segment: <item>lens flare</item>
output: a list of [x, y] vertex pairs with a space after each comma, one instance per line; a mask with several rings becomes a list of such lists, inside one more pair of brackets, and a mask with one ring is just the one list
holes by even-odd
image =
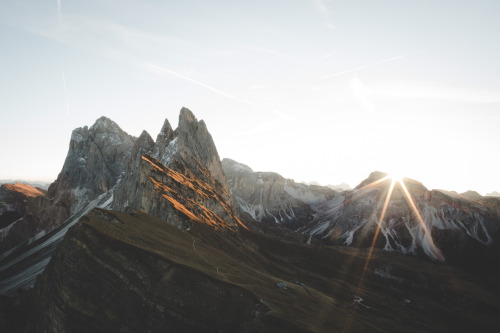
[[[431, 233], [421, 215], [413, 198], [405, 184], [404, 179], [405, 178], [401, 173], [393, 172], [387, 176], [360, 189], [371, 189], [376, 185], [387, 179], [391, 178], [391, 183], [385, 199], [381, 213], [377, 224], [377, 228], [374, 235], [361, 275], [356, 291], [356, 295], [359, 297], [368, 267], [370, 261], [372, 256], [376, 241], [386, 214], [394, 189], [396, 185], [400, 185], [403, 191], [405, 199], [416, 217], [424, 235], [420, 245], [426, 253], [432, 256], [436, 260], [441, 261], [445, 261], [445, 258], [439, 248], [434, 244]], [[344, 327], [345, 332], [349, 331], [355, 316], [353, 313], [346, 321]]]

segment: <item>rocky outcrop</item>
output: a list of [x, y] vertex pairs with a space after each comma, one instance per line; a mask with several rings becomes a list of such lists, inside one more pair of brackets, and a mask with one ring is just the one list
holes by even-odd
[[45, 196], [46, 191], [26, 184], [14, 183], [16, 184], [2, 184], [0, 187], [0, 231], [22, 217], [24, 215], [27, 206], [30, 199], [40, 196]]
[[233, 199], [237, 205], [239, 210], [243, 214], [247, 214], [259, 222], [284, 225], [294, 230], [309, 224], [316, 216], [319, 208], [329, 202], [333, 202], [339, 197], [338, 193], [326, 187], [297, 183], [292, 180], [284, 178], [278, 174], [269, 172], [255, 172], [245, 165], [229, 159], [223, 159], [222, 166], [227, 177]]
[[33, 234], [35, 228], [30, 228], [33, 230], [22, 230], [30, 226], [22, 225], [22, 218], [26, 213], [28, 203], [37, 197], [43, 197], [46, 195], [46, 191], [40, 188], [36, 188], [27, 184], [16, 183], [14, 184], [3, 184], [0, 188], [0, 253], [4, 250], [12, 247], [24, 240], [24, 233]]
[[100, 117], [92, 127], [77, 128], [72, 133], [67, 156], [64, 165], [55, 182], [50, 185], [46, 196], [39, 196], [30, 201], [21, 220], [6, 232], [0, 245], [0, 253], [34, 237], [39, 237], [62, 225], [86, 210], [93, 201], [100, 201], [105, 193], [110, 192], [119, 181], [130, 160], [131, 152], [136, 139], [123, 131], [116, 123], [105, 117]]
[[373, 246], [390, 251], [426, 256], [436, 260], [452, 262], [462, 265], [468, 259], [469, 264], [473, 266], [478, 257], [487, 258], [485, 266], [499, 261], [500, 253], [494, 245], [500, 231], [500, 200], [492, 197], [483, 197], [474, 191], [461, 194], [437, 190], [430, 191], [417, 181], [409, 179], [395, 183], [383, 172], [374, 172], [354, 189], [339, 194], [324, 187], [297, 184], [274, 173], [253, 172], [250, 168], [237, 162], [225, 159], [223, 166], [229, 180], [230, 189], [241, 213], [248, 214], [257, 221], [268, 223], [281, 223], [298, 231], [333, 243], [365, 248]]
[[158, 217], [169, 223], [181, 228], [189, 228], [193, 222], [206, 223], [217, 229], [222, 228], [233, 229], [242, 224], [237, 217], [227, 186], [227, 181], [214, 143], [203, 121], [198, 121], [189, 109], [183, 108], [180, 113], [178, 127], [174, 132], [166, 119], [155, 143], [145, 131], [138, 140], [134, 149], [132, 161], [129, 165], [126, 175], [115, 191], [113, 209], [124, 211], [141, 210]]
[[56, 245], [60, 242], [66, 231], [94, 207], [107, 208], [112, 206], [115, 210], [128, 211], [140, 210], [154, 215], [171, 224], [186, 230], [194, 223], [206, 224], [215, 229], [234, 230], [244, 226], [237, 217], [215, 145], [203, 121], [198, 121], [188, 109], [182, 108], [179, 118], [179, 127], [174, 131], [166, 120], [155, 142], [145, 130], [137, 140], [124, 132], [115, 123], [105, 117], [99, 118], [93, 126], [75, 129], [72, 135], [68, 155], [58, 179], [51, 185], [47, 197], [34, 199], [27, 208], [24, 217], [11, 229], [0, 248], [6, 250], [17, 246], [15, 250], [5, 252], [0, 258], [0, 293], [12, 293], [17, 289], [32, 286], [34, 279], [43, 269]]
[[57, 179], [49, 188], [48, 197], [59, 203], [70, 208], [70, 214], [74, 213], [96, 198], [101, 194], [109, 191], [114, 187], [128, 166], [136, 139], [125, 132], [113, 121], [105, 117], [100, 117], [91, 128], [84, 127], [75, 129], [72, 134], [68, 153], [62, 169]]

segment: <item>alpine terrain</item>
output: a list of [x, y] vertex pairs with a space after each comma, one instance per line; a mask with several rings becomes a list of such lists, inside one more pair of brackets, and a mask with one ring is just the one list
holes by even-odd
[[214, 142], [203, 120], [198, 121], [190, 110], [182, 108], [176, 130], [166, 119], [155, 140], [145, 131], [137, 138], [126, 133], [110, 119], [101, 116], [91, 127], [76, 128], [72, 133], [66, 160], [56, 181], [46, 191], [24, 185], [2, 185], [0, 192], [0, 327], [6, 332], [444, 332], [469, 331], [496, 332], [500, 330], [500, 198], [428, 189], [415, 179], [396, 180], [381, 172], [374, 172], [352, 190], [301, 184], [274, 173], [256, 172], [244, 164], [228, 159], [221, 161]]

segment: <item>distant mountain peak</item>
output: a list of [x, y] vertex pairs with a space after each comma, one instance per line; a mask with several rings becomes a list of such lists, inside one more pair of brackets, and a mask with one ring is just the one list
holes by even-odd
[[7, 189], [11, 191], [18, 192], [23, 194], [26, 196], [30, 197], [45, 196], [45, 193], [36, 188], [32, 186], [27, 184], [16, 183], [14, 184], [5, 184], [1, 186], [3, 186]]
[[179, 117], [179, 127], [182, 125], [180, 124], [185, 122], [189, 123], [198, 122], [194, 114], [188, 108], [184, 107], [182, 107]]
[[101, 116], [101, 117], [97, 119], [90, 129], [95, 129], [99, 127], [105, 127], [103, 128], [114, 127], [112, 128], [120, 127], [114, 121], [109, 118], [105, 116]]
[[236, 161], [229, 158], [224, 158], [222, 161], [223, 166], [225, 165], [230, 166], [235, 169], [239, 169], [240, 171], [253, 172], [253, 170], [248, 166], [242, 163]]

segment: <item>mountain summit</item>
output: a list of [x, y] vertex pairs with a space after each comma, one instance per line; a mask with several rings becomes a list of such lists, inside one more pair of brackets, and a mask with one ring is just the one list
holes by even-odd
[[91, 127], [76, 128], [72, 134], [67, 157], [60, 174], [45, 196], [30, 190], [21, 198], [25, 204], [0, 232], [0, 322], [2, 330], [17, 332], [301, 332], [410, 332], [499, 331], [500, 292], [498, 288], [500, 248], [500, 200], [470, 192], [462, 194], [428, 189], [414, 179], [392, 180], [386, 174], [375, 172], [353, 189], [338, 192], [328, 187], [297, 183], [276, 173], [254, 171], [245, 165], [226, 158], [221, 162], [215, 145], [205, 123], [197, 120], [190, 110], [182, 108], [176, 130], [165, 120], [155, 140], [145, 131], [137, 138], [126, 133], [110, 119], [101, 116]]
[[[0, 240], [0, 248], [4, 251], [17, 247], [15, 252], [10, 253], [0, 264], [0, 293], [9, 293], [17, 288], [29, 286], [47, 263], [51, 252], [62, 239], [67, 230], [83, 216], [96, 207], [112, 209], [125, 212], [142, 211], [158, 217], [166, 222], [186, 230], [194, 223], [208, 224], [215, 229], [236, 230], [243, 225], [237, 216], [230, 194], [217, 150], [204, 122], [198, 121], [190, 110], [182, 108], [177, 129], [173, 130], [166, 119], [155, 142], [145, 130], [138, 139], [126, 133], [114, 122], [106, 117], [99, 118], [90, 128], [86, 126], [75, 129], [72, 133], [67, 156], [58, 178], [49, 188], [47, 195], [34, 198], [28, 204], [23, 217], [3, 231]], [[38, 245], [28, 259], [24, 255], [22, 249], [28, 250], [35, 239]], [[12, 275], [2, 277], [2, 264], [19, 276], [13, 280]], [[38, 270], [26, 270], [25, 260], [39, 264]]]

